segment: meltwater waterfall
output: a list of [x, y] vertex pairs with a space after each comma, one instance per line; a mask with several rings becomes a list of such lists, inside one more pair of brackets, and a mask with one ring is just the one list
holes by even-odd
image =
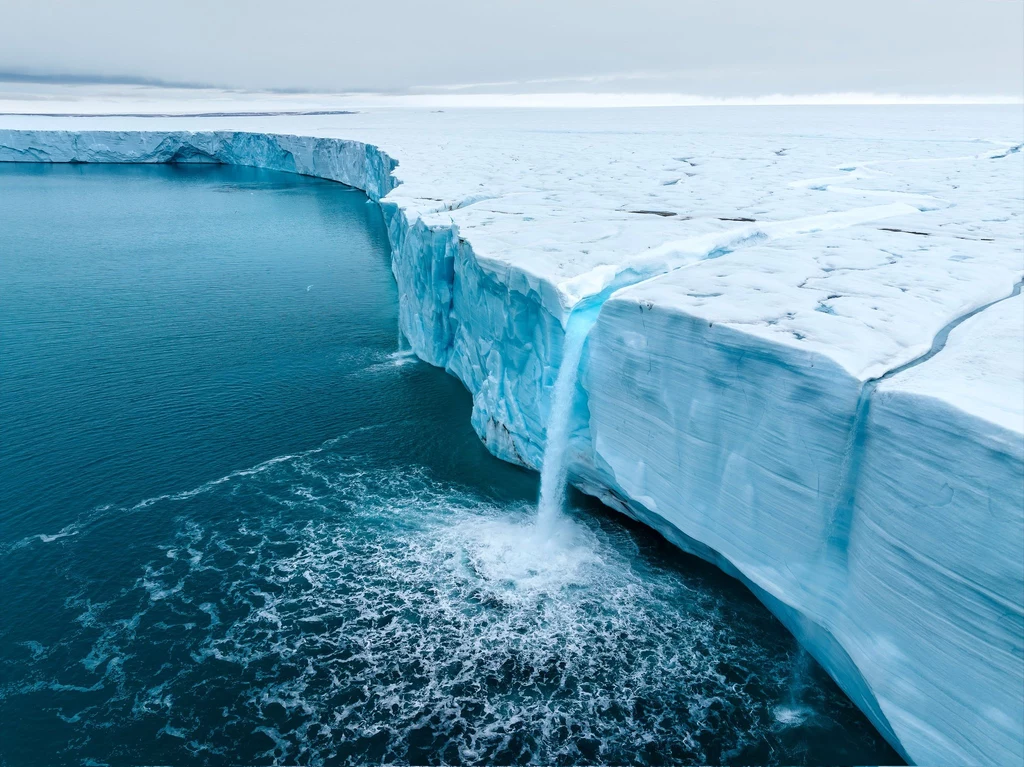
[[537, 521], [537, 530], [543, 538], [553, 534], [565, 497], [568, 467], [572, 414], [582, 352], [588, 334], [595, 321], [600, 306], [591, 309], [574, 311], [570, 316], [566, 326], [562, 358], [552, 393], [551, 405], [546, 435], [546, 442], [541, 473], [541, 485]]

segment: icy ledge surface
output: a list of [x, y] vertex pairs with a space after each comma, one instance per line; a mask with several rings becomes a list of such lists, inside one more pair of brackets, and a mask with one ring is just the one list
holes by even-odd
[[1019, 109], [825, 109], [417, 112], [404, 110], [329, 117], [105, 118], [0, 117], [0, 161], [228, 162], [304, 173], [350, 183], [382, 202], [393, 248], [402, 327], [418, 355], [458, 376], [474, 394], [474, 425], [493, 453], [539, 469], [567, 327], [588, 329], [571, 406], [570, 475], [578, 485], [744, 580], [791, 629], [899, 750], [916, 762], [1015, 764], [1024, 756], [1024, 308], [1014, 293], [1022, 274], [1022, 159]]

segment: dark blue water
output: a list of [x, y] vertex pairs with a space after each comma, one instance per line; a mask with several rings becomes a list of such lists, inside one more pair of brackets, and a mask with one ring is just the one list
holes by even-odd
[[818, 667], [804, 662], [782, 627], [738, 584], [595, 504], [574, 498], [572, 544], [541, 552], [530, 541], [537, 477], [491, 458], [469, 428], [470, 398], [456, 380], [399, 352], [397, 300], [381, 213], [361, 194], [336, 184], [256, 170], [214, 167], [0, 165], [0, 764], [92, 764], [595, 763], [857, 763], [898, 760]]

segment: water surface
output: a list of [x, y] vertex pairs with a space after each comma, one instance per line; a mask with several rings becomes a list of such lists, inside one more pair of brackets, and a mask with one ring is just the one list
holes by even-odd
[[538, 488], [536, 476], [491, 458], [469, 427], [471, 399], [455, 379], [400, 352], [396, 295], [381, 212], [361, 194], [336, 184], [249, 168], [0, 165], [0, 761], [6, 764], [333, 764], [388, 761], [419, 763], [865, 763], [898, 759], [817, 666], [802, 659], [786, 631], [737, 583], [594, 503], [573, 498], [573, 545], [541, 552], [529, 540]]

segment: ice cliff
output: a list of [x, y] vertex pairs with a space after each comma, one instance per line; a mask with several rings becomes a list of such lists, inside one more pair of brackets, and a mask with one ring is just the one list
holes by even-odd
[[220, 162], [259, 166], [333, 179], [362, 189], [382, 206], [390, 234], [403, 330], [419, 357], [458, 376], [474, 396], [473, 426], [496, 456], [540, 469], [562, 356], [572, 359], [568, 452], [570, 478], [581, 488], [743, 580], [774, 611], [897, 748], [913, 762], [1004, 764], [1024, 760], [1024, 299], [1020, 299], [1023, 155], [1014, 139], [975, 143], [973, 115], [922, 142], [914, 131], [920, 115], [900, 112], [879, 138], [862, 139], [874, 117], [828, 118], [831, 135], [807, 137], [798, 118], [775, 115], [757, 136], [740, 135], [734, 116], [717, 117], [721, 125], [678, 128], [684, 110], [637, 125], [635, 116], [593, 116], [585, 128], [564, 128], [579, 116], [385, 114], [339, 118], [331, 125], [236, 119], [229, 130], [184, 130], [172, 119], [75, 121], [47, 118], [0, 119], [0, 160], [52, 162]]

